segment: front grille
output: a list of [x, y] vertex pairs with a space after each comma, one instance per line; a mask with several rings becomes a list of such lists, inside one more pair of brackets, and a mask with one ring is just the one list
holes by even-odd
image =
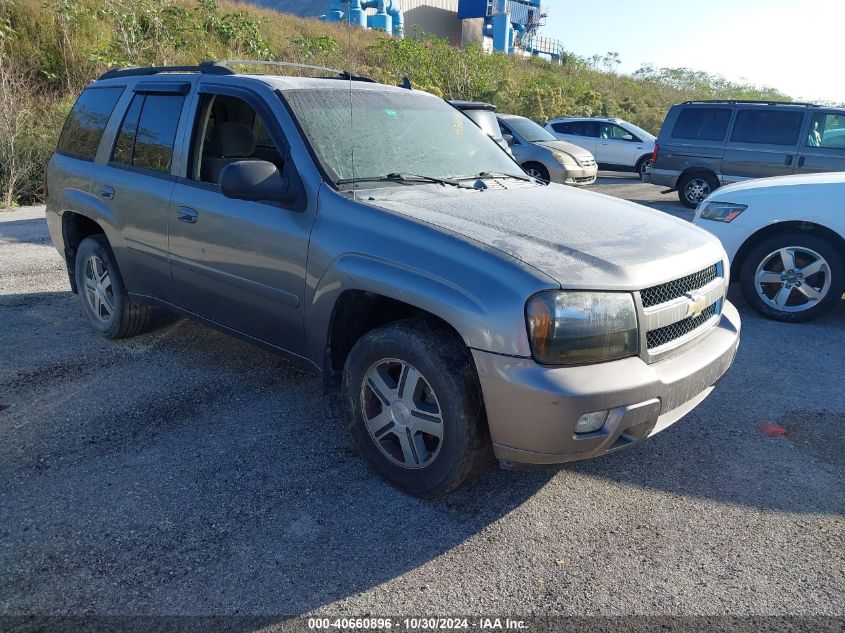
[[718, 276], [717, 265], [715, 264], [707, 268], [687, 276], [666, 283], [651, 287], [641, 291], [642, 306], [646, 308], [668, 302], [682, 296], [686, 293], [701, 288], [715, 280]]
[[647, 346], [649, 350], [662, 346], [686, 335], [702, 326], [716, 314], [717, 304], [713, 304], [707, 308], [699, 315], [695, 317], [690, 317], [669, 325], [647, 332], [646, 336], [647, 340]]

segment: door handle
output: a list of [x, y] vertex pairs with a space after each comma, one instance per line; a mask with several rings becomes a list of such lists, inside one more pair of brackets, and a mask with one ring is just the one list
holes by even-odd
[[793, 156], [791, 155], [787, 155], [785, 159], [785, 165], [790, 166], [788, 165], [792, 165], [793, 161]]
[[101, 198], [112, 200], [115, 196], [115, 190], [111, 186], [105, 185], [101, 185], [99, 189], [99, 194]]
[[179, 206], [177, 212], [177, 216], [178, 220], [184, 222], [193, 224], [197, 222], [198, 216], [197, 211], [189, 207]]
[[800, 156], [798, 162], [798, 167], [802, 167], [804, 166], [806, 157], [804, 156]]

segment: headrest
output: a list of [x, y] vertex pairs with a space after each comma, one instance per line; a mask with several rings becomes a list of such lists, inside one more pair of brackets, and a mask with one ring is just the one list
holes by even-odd
[[219, 158], [240, 157], [251, 156], [255, 149], [255, 139], [253, 131], [248, 125], [238, 122], [225, 122], [214, 125], [208, 145], [205, 152]]

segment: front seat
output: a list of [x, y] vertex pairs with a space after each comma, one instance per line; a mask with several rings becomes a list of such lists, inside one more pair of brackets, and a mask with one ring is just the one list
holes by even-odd
[[201, 179], [206, 182], [219, 183], [220, 174], [224, 167], [234, 162], [252, 158], [255, 151], [255, 139], [253, 131], [248, 125], [238, 122], [223, 122], [214, 126], [209, 139], [203, 151], [203, 157], [201, 169]]

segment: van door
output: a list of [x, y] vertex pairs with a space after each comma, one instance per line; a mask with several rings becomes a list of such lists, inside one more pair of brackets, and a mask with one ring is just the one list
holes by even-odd
[[309, 236], [314, 220], [313, 208], [295, 208], [291, 205], [231, 199], [224, 196], [219, 187], [219, 175], [228, 164], [238, 161], [260, 160], [274, 163], [285, 176], [292, 174], [293, 166], [280, 126], [263, 99], [249, 90], [228, 86], [200, 88], [194, 113], [191, 137], [183, 147], [188, 159], [185, 167], [186, 177], [179, 179], [175, 187], [168, 216], [170, 261], [173, 281], [187, 310], [229, 328], [301, 356], [305, 347], [303, 327], [305, 275]]
[[808, 125], [802, 136], [797, 165], [795, 173], [808, 173], [838, 171], [845, 171], [845, 111], [828, 111], [826, 112], [814, 112], [809, 118]]
[[768, 108], [751, 107], [738, 109], [723, 159], [721, 171], [723, 184], [748, 179], [792, 174], [796, 168], [799, 136], [803, 127], [806, 111], [786, 105]]

